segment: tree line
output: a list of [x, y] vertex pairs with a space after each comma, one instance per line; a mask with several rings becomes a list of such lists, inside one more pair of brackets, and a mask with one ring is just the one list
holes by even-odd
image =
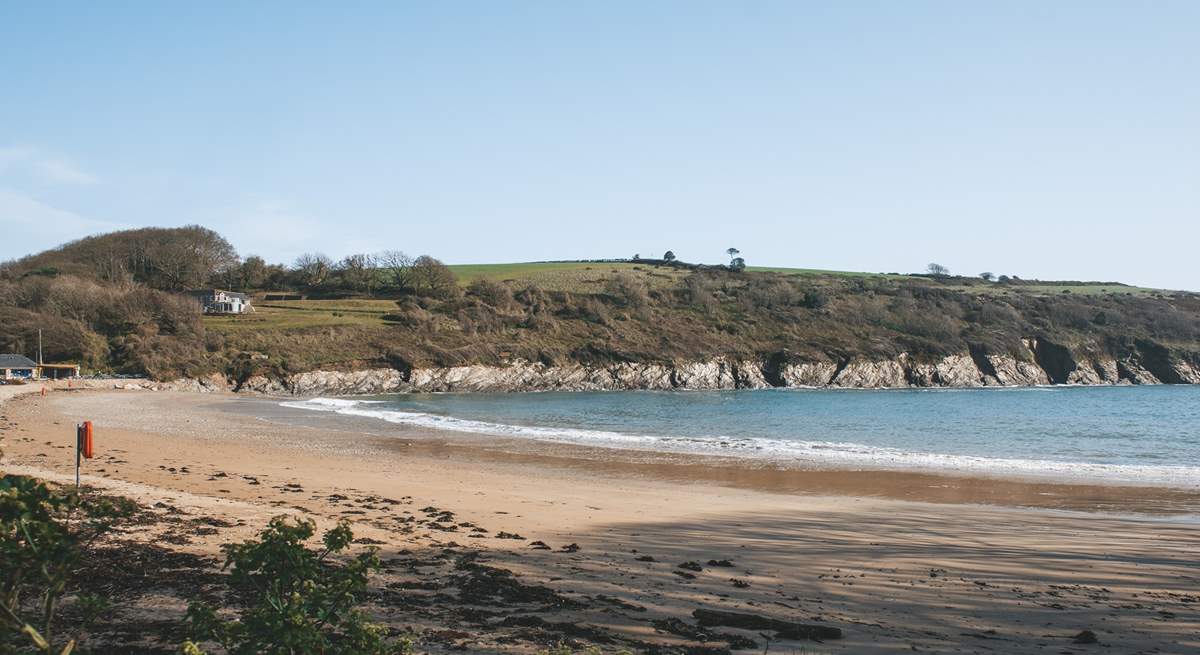
[[30, 276], [74, 276], [98, 279], [122, 287], [139, 283], [155, 289], [175, 292], [208, 287], [219, 287], [237, 291], [272, 290], [323, 293], [355, 292], [370, 295], [383, 292], [396, 295], [440, 296], [454, 293], [458, 283], [452, 271], [441, 261], [429, 255], [410, 256], [399, 250], [350, 254], [336, 261], [322, 253], [304, 253], [290, 265], [270, 263], [256, 254], [241, 258], [231, 243], [214, 230], [195, 225], [176, 228], [142, 228], [84, 238], [47, 251], [0, 265], [0, 280], [13, 280]]

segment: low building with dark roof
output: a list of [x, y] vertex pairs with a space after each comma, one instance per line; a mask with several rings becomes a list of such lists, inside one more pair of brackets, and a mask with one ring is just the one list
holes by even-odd
[[0, 354], [0, 379], [7, 380], [26, 380], [35, 378], [38, 374], [38, 365], [32, 360], [20, 354]]

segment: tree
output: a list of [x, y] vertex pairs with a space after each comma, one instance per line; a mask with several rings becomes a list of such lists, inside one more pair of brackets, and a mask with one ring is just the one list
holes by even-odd
[[731, 247], [726, 250], [726, 252], [731, 259], [737, 258], [735, 257], [740, 254], [740, 251], [735, 248]]
[[668, 250], [663, 256], [663, 259], [668, 262], [673, 262], [676, 260], [676, 256], [672, 251]]
[[946, 267], [936, 263], [930, 263], [927, 267], [927, 273], [936, 277], [942, 277], [950, 275], [950, 270]]
[[740, 257], [734, 257], [731, 261], [730, 266], [730, 270], [735, 272], [739, 272], [744, 271], [746, 265], [744, 259]]
[[258, 289], [263, 287], [267, 280], [268, 276], [268, 266], [262, 257], [252, 255], [246, 257], [242, 263], [239, 270], [239, 286], [245, 289]]
[[401, 292], [408, 292], [413, 290], [413, 273], [414, 259], [402, 251], [394, 250], [386, 250], [377, 256], [377, 264], [383, 268], [390, 280], [391, 285]]
[[419, 294], [435, 297], [444, 297], [453, 294], [457, 289], [457, 279], [453, 272], [442, 262], [428, 255], [423, 255], [415, 259], [412, 267], [413, 283], [414, 291]]
[[377, 281], [377, 274], [375, 258], [369, 254], [359, 253], [346, 256], [337, 264], [337, 270], [346, 286], [354, 290], [361, 291], [371, 294]]
[[[257, 539], [224, 546], [230, 586], [235, 593], [228, 596], [237, 607], [237, 617], [230, 620], [202, 601], [190, 603], [187, 616], [194, 639], [217, 641], [226, 652], [236, 655], [300, 653], [322, 653], [328, 655], [387, 655], [411, 651], [411, 644], [389, 642], [382, 628], [370, 623], [357, 607], [367, 596], [368, 575], [380, 569], [380, 562], [373, 547], [341, 564], [332, 563], [330, 555], [337, 556], [349, 548], [354, 538], [348, 523], [343, 522], [323, 535], [323, 548], [316, 552], [303, 544], [315, 534], [312, 520], [290, 520], [283, 516], [274, 518]], [[203, 653], [194, 642], [184, 644], [184, 653]]]
[[321, 286], [326, 280], [333, 266], [332, 260], [326, 255], [319, 253], [306, 253], [299, 256], [293, 265], [293, 269], [301, 285], [310, 289]]
[[222, 277], [232, 268], [238, 267], [238, 256], [232, 245], [215, 231], [196, 225], [170, 230], [158, 230], [148, 234], [148, 243], [143, 243], [144, 249], [141, 254], [152, 285], [171, 290], [182, 290], [200, 287]]
[[990, 282], [995, 279], [995, 275], [991, 272], [984, 272], [979, 274], [979, 276], [982, 280]]

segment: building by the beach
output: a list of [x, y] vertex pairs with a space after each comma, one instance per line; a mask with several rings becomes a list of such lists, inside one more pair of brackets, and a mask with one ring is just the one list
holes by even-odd
[[217, 289], [202, 289], [188, 292], [188, 294], [199, 302], [202, 312], [206, 314], [240, 314], [254, 311], [247, 294]]
[[39, 364], [24, 355], [8, 353], [10, 354], [0, 354], [0, 380], [13, 381], [20, 381], [38, 379], [65, 379], [79, 377], [81, 370], [80, 365], [71, 363]]
[[78, 364], [65, 363], [47, 364], [43, 363], [38, 366], [39, 372], [39, 377], [53, 380], [79, 377], [81, 369]]
[[32, 360], [20, 354], [0, 354], [0, 379], [7, 380], [24, 380], [33, 379], [38, 376], [38, 365]]

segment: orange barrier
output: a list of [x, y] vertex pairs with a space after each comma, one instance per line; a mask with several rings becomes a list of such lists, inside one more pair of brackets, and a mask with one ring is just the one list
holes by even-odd
[[43, 386], [41, 389], [40, 394], [42, 397], [46, 396], [47, 391], [45, 387]]

